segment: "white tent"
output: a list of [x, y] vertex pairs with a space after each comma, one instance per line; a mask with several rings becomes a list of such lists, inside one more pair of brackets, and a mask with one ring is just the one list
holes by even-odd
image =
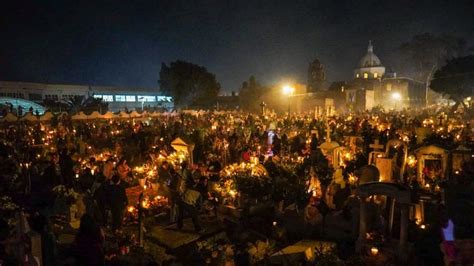
[[71, 117], [72, 120], [83, 120], [87, 119], [87, 115], [85, 115], [82, 111], [76, 114]]
[[110, 111], [109, 111], [101, 116], [103, 117], [101, 118], [106, 119], [112, 119], [114, 118], [114, 114]]
[[92, 112], [89, 116], [88, 114], [88, 119], [98, 119], [102, 118], [102, 116], [99, 112], [96, 111]]
[[41, 117], [40, 115], [40, 120], [43, 121], [47, 121], [51, 120], [54, 116], [49, 110], [48, 112], [45, 112]]
[[8, 114], [0, 120], [3, 122], [12, 122], [17, 121], [18, 117], [17, 119], [17, 116], [12, 113], [8, 113]]
[[26, 115], [21, 118], [20, 121], [28, 121], [33, 122], [38, 121], [38, 117], [37, 117], [30, 112], [27, 112]]

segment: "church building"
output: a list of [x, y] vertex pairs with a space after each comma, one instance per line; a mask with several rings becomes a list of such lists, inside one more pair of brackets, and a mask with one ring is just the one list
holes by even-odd
[[371, 41], [369, 41], [367, 52], [360, 60], [353, 73], [353, 80], [348, 83], [348, 87], [345, 91], [346, 95], [346, 103], [351, 110], [358, 111], [369, 110], [377, 106], [381, 106], [385, 109], [391, 109], [414, 108], [424, 106], [426, 93], [424, 83], [405, 77], [397, 77], [396, 73], [387, 72], [385, 67], [375, 53]]

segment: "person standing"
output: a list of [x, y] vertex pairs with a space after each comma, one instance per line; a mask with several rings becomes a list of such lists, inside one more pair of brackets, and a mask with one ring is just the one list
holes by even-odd
[[97, 265], [97, 266], [105, 264], [105, 254], [103, 246], [104, 240], [105, 239], [104, 234], [99, 226], [95, 222], [93, 218], [87, 214], [84, 214], [81, 218], [80, 228], [75, 238], [73, 246], [74, 255], [76, 259], [77, 265]]
[[73, 173], [74, 162], [71, 157], [67, 149], [68, 148], [64, 148], [61, 153], [59, 157], [59, 161], [60, 171], [63, 181], [66, 186], [71, 187], [73, 184], [73, 179], [74, 171]]
[[199, 223], [198, 212], [199, 214], [198, 208], [201, 198], [200, 192], [194, 189], [194, 182], [192, 178], [188, 178], [185, 182], [186, 182], [186, 187], [182, 195], [180, 200], [178, 202], [178, 217], [177, 228], [182, 230], [184, 215], [186, 214], [190, 215], [196, 232], [203, 232]]
[[131, 173], [131, 169], [127, 163], [127, 161], [126, 160], [122, 158], [118, 163], [117, 166], [117, 172], [119, 176], [123, 182], [127, 182], [129, 179], [129, 174]]
[[181, 176], [174, 168], [170, 168], [170, 178], [166, 185], [169, 196], [168, 199], [169, 199], [169, 203], [171, 207], [170, 212], [170, 222], [174, 222], [177, 220], [178, 210], [178, 204], [180, 193], [181, 185], [183, 180]]
[[112, 215], [112, 231], [116, 232], [120, 231], [121, 227], [125, 209], [128, 203], [128, 199], [124, 187], [121, 183], [121, 179], [119, 175], [114, 175], [108, 185], [106, 191], [106, 199]]
[[108, 159], [104, 165], [103, 167], [103, 171], [102, 172], [106, 180], [111, 180], [112, 177], [114, 173], [114, 163], [113, 159]]

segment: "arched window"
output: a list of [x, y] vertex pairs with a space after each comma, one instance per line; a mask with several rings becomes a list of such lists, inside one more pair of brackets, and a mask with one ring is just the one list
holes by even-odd
[[364, 79], [367, 79], [368, 77], [368, 73], [364, 73], [363, 76], [364, 74]]
[[358, 72], [356, 75], [356, 78], [359, 78], [360, 76]]
[[378, 73], [374, 73], [374, 78], [378, 78]]

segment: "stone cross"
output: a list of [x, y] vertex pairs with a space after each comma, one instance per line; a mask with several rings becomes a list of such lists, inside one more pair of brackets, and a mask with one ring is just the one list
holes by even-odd
[[442, 126], [444, 121], [444, 117], [445, 119], [444, 114], [443, 112], [439, 117], [438, 120], [439, 118], [439, 125]]
[[326, 118], [326, 142], [331, 142], [331, 136], [330, 138], [331, 131], [329, 123], [329, 122]]
[[385, 146], [379, 143], [379, 139], [376, 139], [373, 144], [370, 144], [369, 147], [375, 150], [382, 150], [384, 147]]

